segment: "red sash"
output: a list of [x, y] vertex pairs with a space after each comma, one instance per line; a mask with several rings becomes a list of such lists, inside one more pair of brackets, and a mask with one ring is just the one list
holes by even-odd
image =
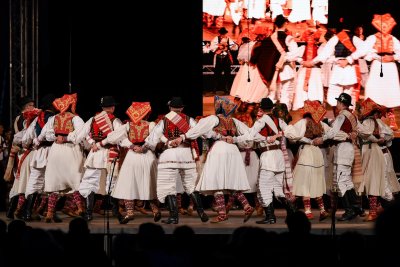
[[[314, 38], [315, 38], [314, 34], [310, 34], [310, 32], [305, 38], [307, 43], [305, 53], [303, 57], [304, 60], [309, 61], [316, 57], [317, 53], [317, 49]], [[303, 90], [306, 92], [308, 92], [308, 85], [311, 73], [312, 68], [306, 68], [305, 80], [304, 81]]]
[[171, 111], [164, 117], [168, 120], [182, 132], [185, 133], [190, 129], [190, 126], [187, 121], [178, 114], [175, 112]]
[[[337, 36], [339, 40], [346, 48], [352, 52], [352, 53], [356, 51], [356, 47], [353, 44], [348, 35], [346, 31], [341, 31], [341, 32], [337, 34]], [[357, 86], [354, 88], [355, 92], [355, 99], [356, 103], [359, 99], [359, 98], [361, 83], [361, 74], [359, 65], [358, 63], [354, 65], [356, 73], [357, 81]]]
[[113, 131], [112, 123], [107, 112], [103, 111], [95, 116], [94, 117], [95, 124], [97, 124], [97, 126], [104, 136], [106, 136]]
[[21, 157], [21, 158], [22, 159], [18, 160], [17, 169], [16, 175], [16, 179], [19, 179], [20, 175], [20, 172], [22, 164], [25, 159], [31, 151], [31, 149], [26, 149]]

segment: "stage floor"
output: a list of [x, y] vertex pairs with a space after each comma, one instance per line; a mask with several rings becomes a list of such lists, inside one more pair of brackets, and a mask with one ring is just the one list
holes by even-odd
[[[265, 225], [256, 224], [256, 221], [264, 217], [259, 217], [254, 214], [247, 223], [243, 223], [243, 219], [244, 215], [242, 210], [232, 210], [229, 214], [229, 218], [227, 221], [215, 224], [210, 222], [202, 223], [195, 212], [196, 216], [180, 215], [179, 219], [179, 224], [173, 225], [169, 225], [158, 222], [156, 223], [162, 226], [166, 234], [172, 234], [175, 228], [184, 225], [190, 226], [194, 230], [196, 234], [232, 234], [235, 229], [242, 226], [260, 227], [268, 231], [273, 231], [279, 233], [286, 232], [287, 228], [285, 222], [286, 211], [282, 209], [276, 209], [275, 213], [277, 217], [277, 223]], [[135, 219], [124, 225], [119, 224], [116, 218], [111, 217], [109, 222], [110, 234], [137, 234], [139, 227], [142, 223], [153, 222], [151, 213], [149, 211], [149, 215], [145, 215], [137, 213], [135, 215]], [[364, 222], [362, 218], [358, 217], [350, 222], [336, 222], [336, 234], [339, 235], [347, 231], [356, 231], [365, 235], [373, 235], [374, 222]], [[64, 232], [68, 232], [68, 224], [73, 218], [58, 212], [59, 216], [63, 219], [63, 223], [45, 223], [43, 219], [39, 222], [29, 222], [28, 225], [34, 228], [40, 228], [48, 230], [60, 230]], [[329, 218], [322, 222], [318, 221], [319, 212], [315, 209], [313, 212], [315, 218], [311, 221], [311, 233], [319, 235], [331, 235], [331, 219]], [[93, 221], [89, 222], [89, 226], [91, 234], [102, 234], [106, 233], [106, 223], [105, 216], [95, 214]], [[8, 223], [12, 221], [5, 217], [5, 212], [0, 212], [0, 218]], [[210, 210], [206, 211], [210, 218], [216, 216], [216, 213]], [[167, 218], [168, 212], [162, 211], [163, 218]], [[336, 215], [337, 218], [345, 211], [339, 210]]]

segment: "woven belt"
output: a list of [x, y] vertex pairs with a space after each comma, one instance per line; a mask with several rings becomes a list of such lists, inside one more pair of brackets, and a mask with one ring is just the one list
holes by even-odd
[[102, 148], [109, 149], [113, 147], [117, 147], [117, 145], [113, 144], [107, 144], [101, 147], [104, 147]]
[[271, 146], [262, 147], [260, 148], [260, 152], [263, 153], [267, 151], [276, 150], [277, 150], [281, 149], [280, 145], [269, 145]]
[[331, 144], [334, 145], [336, 145], [342, 143], [352, 143], [352, 140], [351, 139], [347, 139], [343, 141], [332, 140]]
[[52, 145], [54, 143], [51, 141], [42, 141], [41, 143], [40, 141], [39, 148], [42, 147], [48, 147]]

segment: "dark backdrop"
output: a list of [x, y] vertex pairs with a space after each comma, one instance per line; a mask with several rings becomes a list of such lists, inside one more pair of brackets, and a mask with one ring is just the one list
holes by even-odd
[[[107, 1], [87, 0], [45, 0], [43, 5], [47, 15], [47, 28], [43, 32], [48, 35], [43, 37], [43, 57], [41, 73], [41, 82], [43, 91], [62, 90], [66, 91], [68, 79], [69, 45], [71, 31], [71, 63], [72, 89], [79, 94], [79, 111], [83, 117], [88, 117], [98, 108], [99, 98], [103, 95], [114, 95], [120, 104], [117, 113], [122, 117], [132, 101], [150, 101], [153, 108], [153, 118], [160, 113], [166, 113], [166, 102], [173, 96], [182, 96], [187, 106], [186, 111], [193, 116], [202, 113], [201, 74], [201, 1], [185, 1], [173, 4], [169, 1], [150, 1], [146, 4], [128, 0]], [[178, 8], [188, 11], [178, 15]]]
[[[367, 36], [376, 32], [376, 30], [371, 24], [372, 19], [374, 14], [381, 14], [390, 13], [395, 19], [398, 24], [400, 24], [400, 1], [396, 0], [329, 0], [329, 4], [328, 25], [336, 22], [339, 18], [343, 18], [350, 26], [363, 25], [365, 30], [365, 35]], [[392, 34], [399, 38], [400, 36], [400, 26], [396, 25], [393, 30]]]
[[[113, 95], [120, 104], [117, 110], [117, 115], [124, 119], [126, 110], [133, 101], [150, 101], [153, 107], [152, 120], [158, 114], [167, 112], [166, 102], [173, 96], [182, 96], [186, 106], [186, 112], [193, 116], [202, 114], [202, 81], [201, 56], [202, 20], [201, 1], [142, 1], [122, 0], [105, 1], [91, 0], [40, 0], [39, 29], [40, 34], [39, 77], [39, 98], [50, 91], [60, 96], [68, 92], [69, 68], [71, 58], [71, 69], [72, 91], [78, 93], [78, 113], [85, 119], [89, 118], [98, 108], [100, 96]], [[7, 65], [8, 55], [8, 1], [1, 0], [1, 49], [2, 53], [0, 75], [3, 75]], [[8, 85], [2, 87], [3, 99], [8, 98]], [[5, 76], [0, 76], [3, 82]], [[2, 113], [7, 113], [7, 108]]]
[[[40, 0], [40, 49], [39, 62], [40, 66], [39, 95], [43, 97], [44, 93], [53, 92], [59, 96], [68, 92], [70, 40], [71, 42], [71, 66], [72, 90], [79, 94], [78, 112], [85, 120], [98, 110], [98, 103], [101, 95], [114, 95], [120, 103], [116, 113], [122, 118], [131, 101], [151, 101], [153, 108], [153, 118], [157, 114], [166, 112], [166, 102], [173, 96], [181, 95], [187, 105], [186, 111], [192, 116], [202, 114], [202, 55], [201, 51], [202, 31], [202, 9], [200, 0], [180, 1], [141, 1], [121, 0], [108, 1], [86, 0]], [[400, 24], [400, 1], [386, 0], [329, 0], [329, 19], [331, 23], [341, 16], [352, 24], [364, 24], [367, 34], [376, 32], [371, 25], [372, 14], [390, 12]], [[6, 122], [8, 115], [7, 103], [9, 98], [7, 77], [8, 57], [8, 0], [0, 0], [0, 108], [1, 120]], [[400, 26], [396, 25], [393, 32], [395, 36], [400, 37]]]

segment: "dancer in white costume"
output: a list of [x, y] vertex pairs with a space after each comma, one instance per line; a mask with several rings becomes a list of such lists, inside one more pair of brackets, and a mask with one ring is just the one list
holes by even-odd
[[226, 98], [216, 96], [214, 102], [216, 115], [211, 115], [200, 120], [198, 124], [176, 140], [178, 146], [182, 141], [189, 140], [194, 140], [203, 135], [206, 135], [213, 131], [215, 134], [213, 137], [216, 141], [209, 152], [198, 183], [196, 189], [206, 194], [213, 194], [217, 205], [218, 216], [211, 221], [215, 223], [221, 222], [228, 219], [226, 212], [224, 197], [224, 192], [237, 194], [237, 197], [242, 204], [245, 211], [244, 223], [250, 218], [254, 210], [249, 204], [242, 192], [250, 189], [243, 160], [237, 145], [232, 144], [232, 136], [247, 134], [248, 127], [243, 123], [231, 116], [238, 106]]
[[[385, 195], [380, 199], [382, 202], [393, 201], [394, 199], [394, 192], [400, 192], [400, 185], [397, 178], [394, 168], [393, 161], [389, 147], [392, 146], [392, 142], [394, 138], [394, 133], [392, 129], [387, 124], [383, 122], [381, 118], [383, 113], [386, 108], [381, 106], [380, 113], [376, 119], [379, 126], [380, 132], [384, 139], [384, 142], [379, 146], [384, 154], [386, 166], [385, 171], [386, 175], [385, 180]], [[383, 206], [379, 201], [378, 203], [378, 209]]]
[[[250, 64], [256, 66], [257, 69], [261, 78], [268, 89], [269, 98], [274, 102], [279, 101], [286, 104], [291, 111], [294, 91], [294, 80], [295, 76], [294, 61], [298, 59], [304, 53], [304, 48], [299, 48], [293, 37], [287, 34], [285, 31], [287, 23], [286, 19], [280, 14], [276, 19], [274, 23], [277, 29], [273, 34], [255, 45], [254, 45], [250, 60]], [[248, 91], [260, 96], [265, 92], [265, 86], [261, 86], [258, 82], [250, 85]], [[259, 102], [259, 100], [253, 102]]]
[[45, 186], [44, 191], [50, 194], [48, 201], [48, 208], [45, 222], [61, 222], [61, 219], [56, 216], [56, 204], [60, 193], [73, 193], [74, 201], [78, 208], [78, 214], [83, 217], [85, 207], [78, 190], [83, 173], [84, 156], [80, 144], [76, 142], [76, 134], [84, 125], [84, 121], [75, 113], [77, 98], [77, 94], [66, 94], [61, 98], [54, 99], [53, 106], [60, 112], [56, 115], [49, 118], [37, 139], [39, 143], [43, 141], [54, 141], [50, 149], [48, 156], [48, 164], [45, 173]]
[[[169, 210], [170, 214], [168, 220], [162, 220], [163, 223], [170, 224], [176, 224], [179, 222], [177, 202], [176, 193], [177, 195], [176, 179], [182, 179], [182, 183], [186, 193], [192, 198], [197, 208], [197, 212], [202, 222], [208, 221], [208, 217], [203, 208], [199, 192], [195, 190], [195, 183], [197, 179], [196, 161], [198, 158], [198, 149], [196, 140], [190, 142], [188, 141], [178, 144], [172, 141], [196, 125], [195, 120], [182, 112], [184, 107], [183, 100], [179, 97], [174, 97], [168, 103], [170, 111], [155, 127], [145, 141], [145, 146], [154, 150], [157, 145], [161, 143], [163, 150], [158, 159], [157, 174], [157, 197], [162, 204], [167, 200]], [[193, 151], [197, 149], [197, 152]]]
[[[32, 159], [30, 163], [30, 176], [26, 188], [25, 194], [27, 201], [25, 206], [24, 221], [41, 220], [37, 213], [33, 210], [37, 197], [42, 194], [44, 189], [45, 171], [47, 163], [47, 157], [51, 146], [53, 142], [41, 142], [40, 146], [36, 146], [37, 140], [36, 138], [40, 135], [41, 131], [49, 118], [55, 115], [55, 110], [52, 103], [55, 99], [55, 97], [52, 93], [43, 97], [41, 105], [42, 110], [28, 128], [27, 131], [22, 140], [23, 146], [28, 147], [33, 144]], [[44, 201], [43, 196], [41, 201]]]
[[265, 18], [266, 2], [265, 0], [246, 0], [244, 3], [245, 8], [247, 8], [247, 18], [251, 18], [253, 22], [256, 19], [261, 19]]
[[284, 205], [288, 213], [295, 211], [293, 203], [286, 198], [286, 193], [284, 189], [288, 176], [285, 177], [285, 172], [289, 159], [285, 157], [282, 148], [287, 148], [281, 144], [282, 131], [286, 129], [287, 125], [284, 121], [273, 116], [271, 112], [274, 105], [271, 99], [267, 98], [262, 98], [257, 116], [259, 117], [247, 134], [233, 138], [234, 143], [239, 143], [247, 141], [254, 141], [259, 142], [259, 145], [261, 154], [260, 158], [259, 191], [259, 199], [264, 209], [266, 216], [264, 220], [258, 221], [255, 223], [264, 224], [272, 224], [276, 223], [276, 217], [274, 213], [273, 200], [274, 196], [280, 199]]
[[270, 8], [272, 13], [271, 17], [273, 21], [278, 15], [283, 15], [283, 11], [282, 6], [286, 4], [286, 0], [270, 0]]
[[101, 143], [103, 145], [108, 143], [113, 144], [118, 144], [129, 149], [120, 170], [119, 176], [112, 194], [113, 197], [124, 201], [127, 212], [126, 216], [119, 218], [120, 224], [125, 224], [134, 219], [134, 205], [135, 200], [151, 200], [150, 204], [152, 209], [155, 223], [161, 219], [161, 214], [157, 206], [158, 202], [156, 199], [157, 160], [153, 151], [144, 147], [144, 141], [155, 126], [155, 122], [148, 122], [146, 119], [150, 113], [151, 109], [149, 102], [133, 102], [126, 112], [130, 119], [126, 124], [110, 133]]
[[[262, 97], [265, 97], [268, 93], [268, 89], [262, 80], [255, 66], [251, 66], [249, 62], [252, 49], [256, 41], [250, 41], [247, 37], [243, 37], [249, 41], [247, 41], [241, 45], [239, 49], [239, 53], [237, 58], [241, 66], [235, 77], [231, 88], [230, 95], [235, 97], [239, 97], [242, 101], [251, 103], [252, 102], [256, 103], [260, 101]], [[252, 91], [250, 88], [256, 88], [256, 87], [261, 89]], [[257, 97], [256, 91], [261, 93]]]
[[311, 19], [311, 15], [310, 0], [295, 0], [293, 1], [292, 2], [292, 10], [288, 18], [289, 21], [293, 23]]
[[320, 215], [319, 220], [321, 221], [327, 218], [328, 214], [325, 210], [322, 196], [326, 192], [325, 169], [324, 158], [321, 149], [317, 146], [312, 145], [312, 140], [317, 137], [321, 137], [325, 130], [329, 128], [328, 126], [321, 121], [327, 111], [323, 108], [319, 101], [310, 101], [306, 100], [304, 104], [303, 113], [303, 119], [299, 120], [293, 125], [289, 125], [285, 131], [285, 136], [291, 140], [299, 142], [301, 144], [298, 152], [298, 159], [293, 172], [293, 194], [302, 198], [306, 215], [308, 219], [313, 219], [313, 215], [311, 211], [311, 198], [315, 198], [318, 204], [320, 211]]
[[[16, 169], [14, 168], [15, 162], [16, 157], [20, 157], [24, 151], [22, 148], [21, 140], [24, 133], [17, 134], [21, 131], [27, 128], [25, 120], [23, 113], [29, 111], [33, 110], [35, 107], [34, 101], [29, 97], [23, 97], [19, 102], [22, 108], [21, 113], [15, 119], [13, 125], [13, 142], [11, 145], [10, 153], [8, 159], [7, 164], [4, 175], [4, 180], [7, 182], [12, 182], [12, 179], [14, 179], [13, 183], [18, 183], [20, 179], [15, 179], [15, 175]], [[6, 217], [10, 219], [14, 219], [14, 215], [18, 215], [19, 219], [23, 217], [22, 210], [25, 200], [25, 196], [22, 194], [17, 195], [16, 190], [12, 191], [11, 189], [10, 193], [9, 206], [6, 215]]]
[[[365, 59], [372, 62], [371, 64], [369, 77], [366, 83], [365, 90], [365, 98], [370, 98], [378, 104], [390, 108], [392, 108], [400, 106], [400, 90], [399, 73], [395, 61], [400, 62], [400, 42], [395, 36], [391, 35], [391, 32], [396, 23], [393, 17], [388, 13], [383, 15], [374, 15], [372, 24], [379, 32], [373, 35], [370, 35], [366, 40], [362, 50], [359, 52], [361, 57], [365, 55]], [[395, 119], [393, 110], [389, 110], [388, 115], [391, 122], [391, 127], [396, 130], [398, 128]], [[381, 65], [382, 67], [382, 76], [381, 73]]]
[[[112, 191], [118, 176], [118, 160], [119, 151], [116, 145], [99, 146], [99, 142], [106, 138], [108, 134], [120, 127], [122, 123], [114, 114], [116, 103], [115, 99], [111, 96], [103, 96], [100, 101], [101, 112], [97, 112], [94, 116], [89, 119], [77, 134], [77, 142], [79, 143], [85, 139], [91, 147], [84, 164], [85, 170], [79, 188], [79, 192], [86, 202], [86, 211], [84, 216], [85, 220], [89, 221], [93, 219], [93, 211], [95, 200], [95, 194], [102, 198], [107, 195], [109, 189]], [[117, 200], [113, 200], [113, 214], [117, 217]], [[108, 177], [111, 172], [112, 165], [115, 165], [113, 177]], [[111, 179], [111, 186], [109, 183]]]
[[369, 206], [370, 207], [368, 216], [364, 221], [375, 221], [378, 216], [377, 212], [379, 200], [389, 198], [390, 201], [393, 197], [391, 192], [397, 192], [400, 190], [400, 186], [395, 176], [387, 176], [386, 168], [387, 168], [385, 153], [388, 153], [387, 148], [383, 149], [380, 147], [386, 145], [384, 129], [379, 125], [378, 118], [380, 117], [381, 107], [369, 98], [368, 98], [361, 103], [361, 122], [358, 126], [359, 136], [362, 140], [362, 166], [364, 178], [359, 188], [360, 193], [364, 192], [368, 196]]
[[[321, 74], [321, 70], [320, 65], [315, 65], [314, 67], [310, 68], [302, 66], [297, 73], [297, 77], [294, 97], [293, 104], [293, 110], [298, 110], [304, 106], [304, 101], [309, 100], [318, 100], [321, 104], [324, 99], [324, 94]], [[317, 44], [320, 37], [320, 33], [308, 28], [303, 34], [302, 40], [306, 42], [305, 52], [302, 59], [298, 60], [300, 62], [304, 61], [309, 61], [316, 57], [319, 50]]]
[[353, 102], [351, 107], [354, 108], [357, 98], [358, 83], [360, 78], [357, 75], [356, 68], [357, 60], [360, 56], [360, 54], [355, 52], [364, 44], [362, 40], [346, 30], [343, 23], [338, 25], [338, 33], [328, 41], [321, 52], [311, 61], [303, 61], [302, 65], [306, 67], [312, 67], [317, 64], [332, 60], [332, 54], [334, 54], [334, 63], [327, 95], [327, 102], [334, 107], [336, 106], [336, 99], [343, 91], [351, 96]]
[[41, 110], [37, 109], [31, 109], [33, 110], [24, 111], [22, 115], [24, 119], [24, 129], [20, 131], [14, 135], [13, 143], [13, 147], [18, 146], [23, 148], [19, 151], [18, 158], [18, 162], [16, 170], [14, 176], [15, 177], [12, 188], [11, 187], [9, 194], [11, 200], [15, 196], [18, 200], [18, 204], [14, 213], [15, 217], [19, 219], [23, 219], [24, 215], [24, 210], [26, 202], [25, 196], [27, 185], [29, 182], [31, 168], [30, 167], [31, 161], [34, 153], [32, 153], [33, 147], [32, 143], [23, 142], [26, 135], [27, 131], [33, 120], [37, 117]]
[[312, 2], [311, 7], [313, 8], [312, 13], [312, 17], [315, 25], [316, 24], [318, 23], [323, 24], [327, 24], [328, 22], [327, 16], [326, 16], [328, 13], [328, 0], [312, 0]]

